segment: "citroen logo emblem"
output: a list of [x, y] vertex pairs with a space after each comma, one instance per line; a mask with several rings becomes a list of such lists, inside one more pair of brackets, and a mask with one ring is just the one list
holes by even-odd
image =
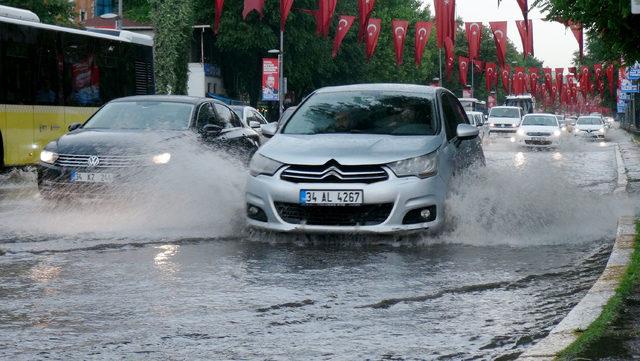
[[89, 167], [95, 167], [100, 164], [100, 160], [98, 156], [93, 155], [88, 158], [87, 163]]

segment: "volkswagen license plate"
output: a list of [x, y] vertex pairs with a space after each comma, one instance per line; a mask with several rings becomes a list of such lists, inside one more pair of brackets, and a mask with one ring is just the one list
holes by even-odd
[[72, 171], [70, 178], [70, 182], [76, 182], [99, 183], [112, 183], [114, 179], [114, 175], [111, 173], [92, 173]]
[[301, 190], [299, 199], [301, 205], [313, 205], [332, 206], [355, 205], [361, 205], [363, 201], [363, 190]]

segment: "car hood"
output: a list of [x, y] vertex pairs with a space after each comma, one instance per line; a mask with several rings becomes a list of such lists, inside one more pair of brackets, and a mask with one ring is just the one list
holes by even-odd
[[603, 128], [605, 126], [603, 125], [594, 125], [578, 124], [580, 125], [576, 125], [576, 128], [580, 130], [598, 130]]
[[328, 134], [306, 135], [294, 135], [278, 134], [259, 150], [260, 154], [286, 164], [313, 165], [321, 165], [333, 160], [343, 165], [355, 165], [382, 164], [419, 156], [427, 154], [437, 150], [442, 143], [441, 136], [404, 136], [353, 134]]
[[526, 132], [537, 132], [552, 133], [555, 131], [559, 130], [559, 127], [555, 126], [543, 126], [527, 125], [523, 125], [519, 127]]
[[520, 118], [515, 118], [497, 117], [489, 117], [488, 121], [489, 123], [500, 124], [509, 124], [520, 123]]
[[165, 150], [173, 140], [186, 136], [187, 131], [143, 131], [121, 130], [91, 129], [80, 129], [64, 135], [54, 142], [55, 146], [55, 151], [60, 154], [71, 154], [94, 155], [104, 154], [121, 155], [127, 155], [146, 154], [158, 150]]

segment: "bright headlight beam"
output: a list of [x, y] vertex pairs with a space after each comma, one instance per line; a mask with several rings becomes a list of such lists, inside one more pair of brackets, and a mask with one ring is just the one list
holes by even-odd
[[155, 155], [152, 159], [153, 163], [158, 164], [166, 164], [170, 161], [171, 157], [171, 154], [169, 153], [161, 153], [163, 154]]
[[57, 160], [58, 156], [58, 154], [54, 152], [46, 150], [43, 150], [40, 154], [40, 160], [45, 163], [52, 164]]

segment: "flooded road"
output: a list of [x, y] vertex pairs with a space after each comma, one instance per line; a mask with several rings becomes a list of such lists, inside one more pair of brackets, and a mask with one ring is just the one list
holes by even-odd
[[617, 216], [632, 212], [636, 200], [625, 194], [613, 195], [617, 178], [613, 142], [601, 144], [570, 139], [557, 151], [530, 151], [517, 148], [506, 139], [495, 139], [485, 146], [488, 167], [464, 175], [448, 203], [451, 230], [435, 238], [415, 237], [410, 239], [349, 237], [331, 238], [283, 237], [246, 232], [242, 223], [242, 170], [209, 173], [209, 183], [176, 190], [180, 197], [163, 198], [146, 205], [93, 204], [50, 206], [30, 190], [5, 192], [0, 203], [0, 249], [7, 253], [0, 257], [0, 357], [22, 360], [45, 359], [309, 359], [390, 359], [512, 359], [547, 332], [580, 300], [604, 267], [613, 241]]

